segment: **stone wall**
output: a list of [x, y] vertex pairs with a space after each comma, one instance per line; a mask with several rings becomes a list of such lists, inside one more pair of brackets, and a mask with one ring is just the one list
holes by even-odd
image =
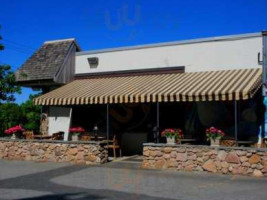
[[0, 139], [0, 159], [6, 159], [23, 160], [43, 162], [68, 162], [78, 164], [99, 164], [107, 162], [108, 155], [107, 151], [100, 142], [72, 142], [44, 140], [20, 140]]
[[212, 147], [208, 146], [186, 145], [179, 145], [157, 144], [144, 144], [143, 151], [143, 156], [144, 156], [142, 164], [143, 168], [154, 169], [166, 169], [186, 171], [205, 171], [214, 173], [229, 174], [240, 175], [267, 176], [267, 149], [246, 148], [242, 147]]

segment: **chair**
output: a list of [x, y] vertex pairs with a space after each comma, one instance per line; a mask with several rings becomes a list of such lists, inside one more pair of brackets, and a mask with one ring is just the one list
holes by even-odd
[[32, 131], [26, 131], [22, 133], [24, 134], [22, 135], [26, 138], [24, 139], [30, 140], [34, 139], [34, 132]]
[[91, 137], [93, 137], [87, 134], [85, 134], [81, 136], [81, 140], [84, 141], [91, 141]]
[[112, 140], [108, 140], [109, 144], [108, 145], [108, 149], [113, 149], [114, 160], [115, 158], [116, 160], [116, 149], [119, 149], [120, 154], [120, 158], [122, 156], [121, 149], [119, 145], [118, 144], [117, 136], [115, 135], [114, 135]]
[[52, 140], [63, 140], [64, 138], [64, 132], [56, 132], [58, 133], [53, 133], [52, 136]]
[[233, 139], [222, 139], [220, 144], [221, 146], [232, 147], [237, 146], [237, 144], [235, 140]]

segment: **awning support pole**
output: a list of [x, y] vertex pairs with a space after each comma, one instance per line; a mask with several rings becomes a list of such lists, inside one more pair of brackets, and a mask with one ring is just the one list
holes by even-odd
[[107, 108], [106, 119], [107, 119], [106, 121], [107, 125], [106, 123], [107, 131], [106, 129], [107, 133], [107, 147], [109, 144], [109, 104], [107, 104], [106, 110]]
[[234, 104], [235, 109], [234, 107], [235, 110], [234, 113], [235, 111], [235, 140], [237, 143], [238, 137], [238, 126], [237, 111], [237, 102], [235, 99]]
[[159, 134], [160, 136], [159, 129], [159, 102], [157, 102], [157, 143], [159, 143]]

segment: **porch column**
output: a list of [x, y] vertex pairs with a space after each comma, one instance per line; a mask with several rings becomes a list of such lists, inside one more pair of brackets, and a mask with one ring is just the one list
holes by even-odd
[[106, 119], [107, 119], [106, 122], [107, 123], [106, 125], [107, 129], [106, 127], [107, 131], [106, 129], [107, 135], [107, 145], [109, 145], [109, 104], [107, 104], [106, 110], [107, 108]]
[[238, 139], [238, 118], [237, 111], [238, 113], [237, 107], [237, 103], [238, 103], [235, 99], [234, 103], [234, 107], [235, 119], [235, 139], [236, 143]]
[[159, 143], [159, 138], [160, 134], [159, 129], [159, 102], [157, 102], [157, 143]]

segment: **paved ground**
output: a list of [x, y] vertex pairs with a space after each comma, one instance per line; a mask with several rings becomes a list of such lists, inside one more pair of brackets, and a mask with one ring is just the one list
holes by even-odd
[[58, 163], [39, 163], [20, 161], [12, 161], [0, 160], [0, 199], [26, 199], [33, 200], [37, 199], [46, 200], [57, 199], [61, 200], [70, 199], [94, 199], [99, 200], [110, 199], [135, 200], [139, 199], [154, 200], [174, 199], [187, 200], [220, 200], [224, 199], [257, 200], [267, 200], [267, 178], [257, 178], [234, 176], [229, 176], [193, 173], [171, 172], [152, 170], [144, 170], [140, 169], [140, 165], [134, 161], [111, 163], [100, 166], [92, 166], [74, 165]]

